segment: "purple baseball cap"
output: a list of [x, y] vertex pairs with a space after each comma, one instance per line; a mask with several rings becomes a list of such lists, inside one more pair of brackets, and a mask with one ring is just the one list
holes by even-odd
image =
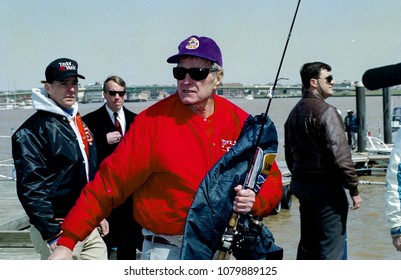
[[209, 60], [216, 63], [222, 67], [223, 65], [222, 59], [222, 55], [220, 49], [214, 40], [210, 38], [206, 37], [200, 37], [193, 35], [182, 41], [178, 47], [178, 54], [172, 56], [167, 59], [167, 63], [178, 63], [179, 58], [183, 56], [192, 56], [201, 58]]

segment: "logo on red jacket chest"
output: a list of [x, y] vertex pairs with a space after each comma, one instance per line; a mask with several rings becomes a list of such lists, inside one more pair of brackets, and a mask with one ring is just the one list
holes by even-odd
[[222, 139], [222, 151], [227, 152], [235, 145], [236, 141], [234, 140], [228, 140]]

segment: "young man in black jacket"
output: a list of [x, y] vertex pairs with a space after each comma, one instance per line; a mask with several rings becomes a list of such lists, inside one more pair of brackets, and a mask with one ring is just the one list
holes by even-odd
[[[29, 218], [31, 224], [30, 231], [30, 236], [36, 251], [41, 254], [41, 259], [47, 259], [56, 247], [57, 241], [62, 232], [60, 227], [63, 220], [73, 206], [86, 183], [92, 179], [97, 169], [97, 159], [96, 148], [92, 140], [92, 135], [90, 131], [82, 122], [78, 109], [77, 97], [78, 91], [78, 78], [85, 79], [82, 75], [78, 74], [78, 65], [76, 61], [66, 58], [60, 58], [50, 63], [47, 67], [45, 73], [46, 79], [43, 83], [46, 90], [34, 88], [32, 94], [33, 108], [38, 111], [22, 124], [12, 136], [12, 153], [16, 170], [17, 180], [17, 192], [19, 199]], [[98, 228], [93, 231], [87, 238], [74, 248], [73, 259], [107, 259], [107, 253], [106, 246], [101, 236], [108, 234], [108, 223], [104, 219]]]

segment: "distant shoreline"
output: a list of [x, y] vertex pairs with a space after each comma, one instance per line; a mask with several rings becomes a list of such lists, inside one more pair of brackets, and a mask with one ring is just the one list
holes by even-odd
[[[355, 97], [357, 93], [353, 92], [338, 92], [334, 91], [334, 95], [331, 97]], [[365, 96], [368, 97], [382, 96], [383, 94], [382, 90], [368, 91], [367, 89], [365, 92]], [[284, 94], [276, 94], [278, 95], [273, 95], [273, 98], [297, 98], [301, 97], [301, 94], [290, 94], [292, 95]], [[390, 89], [391, 96], [401, 96], [401, 90], [397, 89], [397, 90], [392, 89], [391, 91]], [[267, 95], [254, 95], [255, 100], [256, 99], [263, 99], [268, 98]], [[230, 97], [233, 98], [238, 98], [236, 97]], [[238, 97], [241, 98], [243, 97]]]

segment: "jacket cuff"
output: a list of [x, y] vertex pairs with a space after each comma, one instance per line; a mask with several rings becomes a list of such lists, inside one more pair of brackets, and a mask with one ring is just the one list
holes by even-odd
[[349, 188], [350, 196], [355, 196], [359, 195], [359, 191], [357, 187], [353, 188]]
[[73, 251], [74, 248], [77, 242], [73, 239], [68, 237], [66, 237], [62, 235], [58, 240], [57, 243], [57, 245], [61, 245], [66, 247]]
[[58, 234], [48, 239], [47, 238], [47, 243], [50, 244], [55, 243], [62, 234], [64, 232], [60, 231]]

